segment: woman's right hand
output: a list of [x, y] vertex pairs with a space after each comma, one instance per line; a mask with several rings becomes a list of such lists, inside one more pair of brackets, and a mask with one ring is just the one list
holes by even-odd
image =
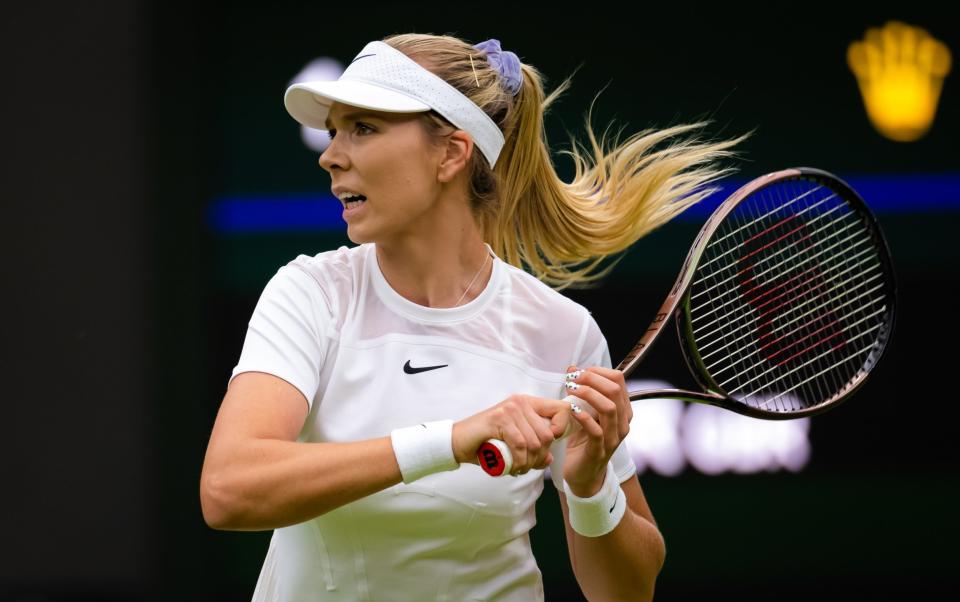
[[564, 433], [571, 419], [569, 403], [559, 400], [519, 394], [514, 394], [489, 409], [454, 423], [452, 434], [453, 451], [457, 462], [479, 464], [477, 452], [481, 445], [491, 438], [503, 441], [509, 448], [513, 458], [512, 475], [524, 474], [531, 469], [543, 469], [551, 464], [553, 459], [549, 449], [551, 444]]

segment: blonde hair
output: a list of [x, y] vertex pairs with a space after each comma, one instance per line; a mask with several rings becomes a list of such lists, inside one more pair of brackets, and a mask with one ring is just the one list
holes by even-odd
[[[543, 125], [545, 112], [570, 85], [569, 77], [547, 97], [539, 70], [522, 63], [523, 86], [515, 97], [501, 83], [499, 73], [486, 61], [486, 54], [456, 37], [421, 34], [400, 34], [382, 40], [452, 85], [486, 112], [503, 131], [506, 143], [493, 170], [481, 153], [475, 152], [471, 160], [470, 203], [483, 237], [499, 257], [513, 265], [525, 269], [553, 288], [588, 288], [608, 274], [623, 255], [605, 267], [600, 267], [606, 258], [626, 251], [634, 242], [715, 191], [710, 185], [735, 170], [716, 166], [718, 159], [734, 155], [729, 149], [750, 135], [719, 142], [702, 142], [693, 137], [677, 141], [676, 136], [704, 127], [705, 121], [656, 130], [645, 130], [620, 141], [603, 136], [599, 141], [591, 128], [592, 105], [585, 122], [590, 149], [581, 149], [574, 139], [571, 150], [561, 152], [573, 158], [576, 170], [572, 183], [563, 182], [554, 169]], [[437, 134], [450, 123], [433, 111], [423, 117], [429, 132]], [[667, 142], [666, 148], [653, 148]]]

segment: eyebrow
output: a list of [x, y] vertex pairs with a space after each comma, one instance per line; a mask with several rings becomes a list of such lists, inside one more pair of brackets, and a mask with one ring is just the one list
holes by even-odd
[[[345, 121], [355, 120], [358, 118], [380, 118], [375, 114], [370, 112], [360, 111], [354, 111], [356, 112], [347, 113], [342, 116], [342, 119]], [[332, 123], [330, 120], [329, 115], [325, 121], [325, 125], [328, 130], [332, 128]]]

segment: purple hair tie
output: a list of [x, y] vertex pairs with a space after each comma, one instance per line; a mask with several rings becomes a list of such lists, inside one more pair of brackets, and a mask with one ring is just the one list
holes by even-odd
[[515, 95], [521, 90], [523, 79], [520, 60], [515, 53], [502, 50], [500, 41], [496, 39], [490, 39], [474, 46], [474, 48], [485, 52], [489, 63], [497, 70], [503, 80], [508, 91]]

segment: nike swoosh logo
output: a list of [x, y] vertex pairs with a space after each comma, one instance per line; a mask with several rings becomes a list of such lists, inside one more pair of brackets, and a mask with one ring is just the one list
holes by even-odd
[[403, 369], [406, 374], [416, 374], [422, 372], [433, 370], [449, 366], [447, 365], [428, 366], [422, 367], [412, 367], [410, 364], [410, 359], [404, 365]]
[[369, 55], [364, 55], [356, 57], [351, 63], [355, 62], [363, 58], [367, 58], [369, 57], [376, 56], [376, 54], [367, 54]]

